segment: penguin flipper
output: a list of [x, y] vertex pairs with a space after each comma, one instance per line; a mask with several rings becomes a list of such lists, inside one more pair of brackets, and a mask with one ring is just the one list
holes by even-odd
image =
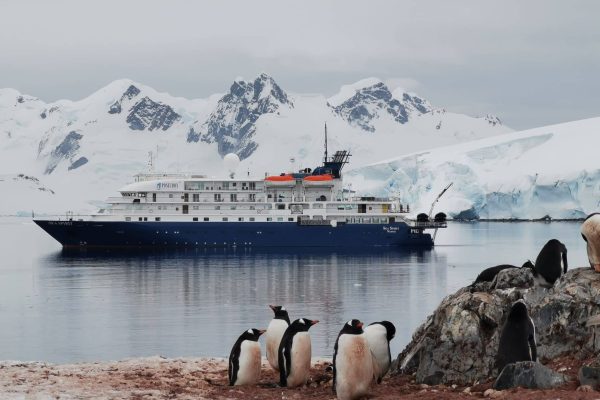
[[279, 374], [280, 380], [280, 384], [283, 388], [287, 386], [287, 378], [285, 361], [284, 350], [281, 345], [278, 354]]
[[287, 329], [282, 338], [278, 351], [278, 358], [280, 381], [280, 385], [286, 388], [287, 384], [287, 376], [289, 375], [291, 368], [291, 350], [293, 339], [293, 335], [289, 335]]
[[566, 273], [568, 268], [567, 254], [567, 250], [566, 246], [563, 245], [563, 249], [562, 256], [563, 263], [564, 273]]
[[341, 331], [340, 333], [336, 339], [336, 341], [334, 347], [333, 361], [332, 366], [333, 372], [332, 389], [335, 394], [336, 392], [336, 361], [338, 350], [338, 346], [339, 338], [341, 335]]
[[528, 339], [530, 350], [531, 357], [531, 361], [537, 361], [537, 347], [535, 339], [534, 333], [529, 335]]
[[236, 381], [239, 368], [239, 354], [241, 346], [238, 340], [234, 346], [230, 354], [229, 361], [228, 375], [229, 381], [229, 386], [234, 386]]

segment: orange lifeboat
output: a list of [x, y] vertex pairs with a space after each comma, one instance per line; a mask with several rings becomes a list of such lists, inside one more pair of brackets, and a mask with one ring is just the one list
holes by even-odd
[[321, 175], [311, 175], [304, 178], [305, 181], [314, 182], [332, 181], [333, 180], [333, 176], [329, 174], [323, 174]]
[[274, 182], [286, 182], [293, 181], [295, 180], [293, 176], [291, 175], [282, 175], [278, 176], [269, 176], [265, 178], [265, 181]]

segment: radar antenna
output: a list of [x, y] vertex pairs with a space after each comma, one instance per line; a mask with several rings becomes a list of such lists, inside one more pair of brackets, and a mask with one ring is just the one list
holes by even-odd
[[149, 159], [148, 160], [148, 170], [149, 172], [153, 172], [154, 170], [154, 155], [152, 151], [149, 151], [148, 154]]
[[327, 162], [328, 160], [328, 148], [327, 129], [327, 125], [325, 121], [324, 130], [325, 135], [324, 150], [324, 162]]

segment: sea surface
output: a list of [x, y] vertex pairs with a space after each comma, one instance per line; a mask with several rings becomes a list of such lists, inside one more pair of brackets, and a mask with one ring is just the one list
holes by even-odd
[[480, 222], [476, 223], [452, 223], [438, 234], [435, 249], [412, 251], [397, 249], [361, 251], [350, 249], [324, 250], [299, 249], [281, 250], [196, 250], [128, 252], [64, 253], [59, 244], [28, 219], [0, 217], [0, 360], [46, 361], [55, 363], [110, 360], [142, 356], [228, 356], [232, 345], [242, 331], [252, 327], [266, 328], [273, 314], [267, 304], [285, 304], [292, 319], [304, 317], [321, 321], [311, 331], [314, 356], [331, 356], [337, 334], [347, 320], [355, 318], [370, 322], [386, 319], [395, 323], [398, 332], [391, 345], [393, 357], [408, 343], [413, 332], [447, 295], [470, 283], [483, 268], [503, 263], [520, 265], [528, 259], [534, 260], [547, 239], [556, 238], [567, 244], [570, 267], [587, 265], [585, 245], [580, 235], [578, 222], [527, 223]]

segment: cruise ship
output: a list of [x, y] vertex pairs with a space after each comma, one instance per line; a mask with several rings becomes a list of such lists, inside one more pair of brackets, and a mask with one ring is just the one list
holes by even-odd
[[430, 215], [422, 214], [414, 221], [409, 219], [410, 204], [401, 204], [397, 199], [358, 196], [343, 187], [342, 170], [350, 158], [349, 151], [338, 151], [329, 158], [326, 149], [323, 163], [319, 166], [257, 179], [239, 178], [232, 174], [222, 179], [212, 179], [202, 175], [186, 174], [165, 174], [150, 172], [136, 175], [133, 182], [120, 189], [120, 197], [110, 198], [106, 201], [109, 206], [85, 217], [68, 214], [58, 219], [35, 219], [37, 224], [66, 248], [117, 247], [364, 247], [392, 246], [431, 247], [435, 242], [430, 232], [447, 226], [444, 213], [439, 213], [433, 220]]

